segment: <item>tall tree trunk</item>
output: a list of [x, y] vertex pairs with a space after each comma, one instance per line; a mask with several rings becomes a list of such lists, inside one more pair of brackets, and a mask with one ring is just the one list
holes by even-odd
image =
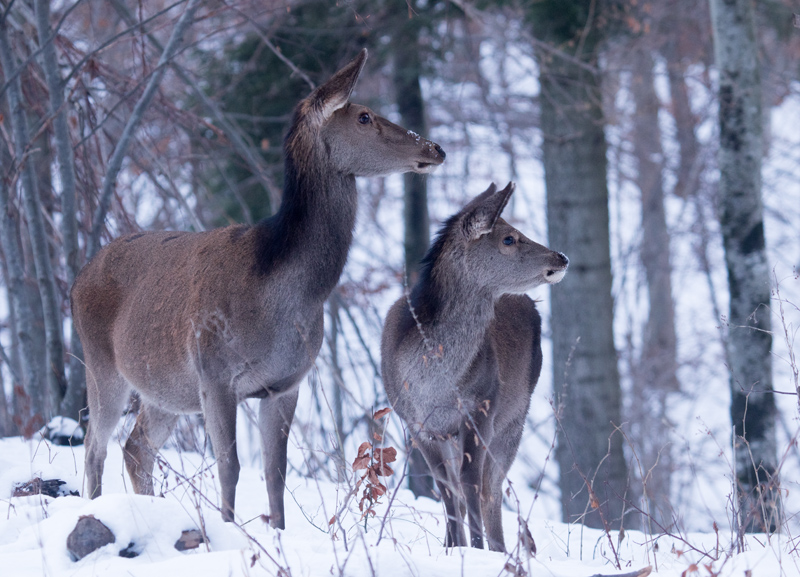
[[8, 83], [7, 93], [15, 148], [16, 161], [21, 172], [23, 198], [36, 273], [43, 308], [47, 354], [45, 371], [47, 388], [31, 398], [34, 409], [47, 420], [53, 415], [61, 400], [65, 386], [60, 310], [45, 229], [34, 163], [27, 158], [29, 141], [28, 126], [22, 96], [21, 82], [17, 64], [9, 41], [7, 15], [0, 17], [0, 60], [7, 77], [14, 79]]
[[[13, 333], [11, 343], [19, 348], [10, 355], [9, 366], [13, 369], [20, 368], [17, 372], [17, 384], [32, 398], [44, 398], [44, 377], [34, 337], [35, 331], [34, 327], [35, 317], [26, 288], [23, 258], [19, 243], [19, 213], [12, 204], [6, 182], [7, 162], [0, 162], [0, 234], [5, 262], [5, 278], [8, 297], [10, 323]], [[32, 431], [44, 424], [42, 415], [21, 414], [15, 410], [15, 414], [24, 434], [28, 432], [26, 425], [30, 422]], [[0, 154], [2, 161], [10, 160], [3, 150]], [[13, 359], [18, 359], [17, 365]]]
[[[393, 35], [394, 71], [393, 80], [398, 108], [403, 125], [414, 132], [427, 135], [424, 104], [420, 83], [421, 65], [418, 43], [419, 39], [418, 19], [414, 19], [407, 13], [405, 4], [397, 4], [402, 13], [398, 14], [398, 24]], [[404, 244], [406, 284], [409, 288], [414, 285], [418, 277], [419, 264], [430, 244], [430, 228], [427, 195], [427, 181], [424, 175], [405, 173], [404, 178]], [[415, 495], [431, 497], [435, 495], [433, 478], [421, 452], [413, 447], [409, 456], [409, 487]]]
[[729, 330], [727, 343], [730, 375], [731, 402], [740, 532], [775, 531], [782, 521], [779, 488], [775, 426], [776, 409], [773, 395], [771, 366], [770, 273], [766, 257], [761, 192], [762, 122], [762, 100], [753, 4], [750, 0], [710, 0], [716, 65], [719, 71], [719, 121], [720, 143], [719, 156], [721, 213], [720, 217], [730, 296]]
[[633, 123], [633, 148], [638, 170], [637, 181], [641, 194], [642, 227], [641, 256], [647, 283], [649, 310], [644, 332], [641, 356], [634, 372], [631, 424], [636, 426], [638, 433], [634, 437], [643, 476], [642, 481], [649, 515], [663, 528], [671, 524], [673, 515], [670, 499], [673, 460], [670, 443], [671, 433], [666, 408], [668, 395], [678, 391], [674, 313], [671, 282], [670, 243], [664, 207], [663, 172], [664, 167], [659, 124], [660, 103], [655, 91], [653, 72], [654, 63], [651, 54], [645, 50], [636, 51], [633, 61], [632, 92], [636, 107]]
[[606, 146], [599, 73], [590, 69], [597, 64], [596, 51], [600, 39], [594, 23], [594, 1], [574, 0], [567, 11], [559, 0], [547, 0], [533, 6], [529, 15], [536, 35], [543, 40], [557, 43], [572, 42], [578, 47], [572, 60], [540, 52], [541, 115], [547, 206], [549, 246], [568, 255], [571, 264], [565, 279], [552, 289], [553, 384], [559, 407], [557, 457], [559, 464], [563, 519], [568, 522], [579, 521], [593, 527], [620, 526], [628, 484], [627, 466], [623, 455], [622, 436], [614, 429], [621, 424], [621, 391], [613, 333], [613, 308], [610, 257]]
[[[59, 165], [59, 172], [61, 187], [61, 222], [64, 251], [66, 258], [68, 286], [71, 287], [80, 268], [76, 207], [76, 183], [73, 153], [64, 98], [64, 83], [58, 71], [58, 64], [54, 41], [55, 35], [50, 26], [50, 0], [36, 0], [35, 8], [39, 43], [41, 50], [41, 59], [49, 93], [50, 115], [53, 120], [55, 144]], [[71, 324], [69, 368], [69, 378], [66, 390], [59, 412], [63, 415], [79, 420], [79, 413], [85, 406], [85, 378], [81, 343], [73, 325]]]
[[674, 194], [683, 198], [695, 194], [703, 166], [700, 151], [700, 147], [695, 133], [696, 119], [691, 109], [683, 62], [677, 48], [668, 46], [664, 53], [667, 60], [667, 69], [670, 92], [672, 115], [674, 119], [676, 128], [676, 137], [679, 147], [679, 162], [674, 189]]
[[[0, 369], [0, 438], [4, 438], [12, 435], [13, 426], [12, 419], [5, 392], [5, 383]], [[14, 370], [13, 366], [0, 343], [0, 351], [2, 351], [2, 359], [0, 359], [0, 368], [4, 362], [9, 367], [10, 372]], [[17, 381], [15, 380], [12, 375], [12, 380]]]

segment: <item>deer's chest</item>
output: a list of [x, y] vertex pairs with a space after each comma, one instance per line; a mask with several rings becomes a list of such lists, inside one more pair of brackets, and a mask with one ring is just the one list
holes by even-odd
[[472, 359], [448, 359], [447, 350], [443, 349], [438, 355], [427, 356], [423, 361], [404, 373], [403, 385], [393, 403], [398, 413], [409, 423], [415, 423], [424, 431], [433, 435], [447, 435], [458, 431], [466, 420], [472, 420], [478, 411], [486, 415], [495, 401], [500, 384], [498, 376], [496, 355], [488, 342], [476, 352]]
[[208, 324], [194, 336], [198, 352], [193, 354], [193, 361], [200, 374], [217, 374], [219, 380], [228, 383], [239, 398], [258, 397], [270, 393], [280, 393], [294, 386], [311, 367], [321, 346], [323, 335], [323, 310], [321, 306], [314, 310], [272, 309], [273, 314], [267, 315], [255, 310], [252, 315], [239, 314], [236, 319], [247, 319], [235, 324], [221, 317]]

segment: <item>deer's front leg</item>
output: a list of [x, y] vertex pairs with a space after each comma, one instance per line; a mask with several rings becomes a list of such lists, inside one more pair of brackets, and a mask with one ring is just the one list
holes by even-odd
[[472, 547], [483, 549], [483, 522], [481, 508], [483, 469], [487, 454], [486, 448], [491, 436], [491, 424], [489, 420], [479, 415], [475, 417], [468, 417], [462, 430], [463, 442], [463, 456], [461, 472], [461, 478], [470, 529], [470, 543]]
[[268, 397], [261, 400], [259, 411], [259, 423], [262, 440], [262, 448], [270, 510], [270, 525], [274, 528], [285, 529], [284, 499], [285, 483], [287, 464], [287, 448], [290, 429], [298, 398], [299, 391], [296, 386], [292, 391], [279, 396]]
[[221, 507], [223, 520], [229, 522], [234, 520], [235, 493], [240, 471], [240, 464], [238, 459], [236, 441], [236, 420], [237, 404], [235, 396], [231, 394], [227, 387], [216, 386], [212, 383], [205, 383], [201, 390], [201, 399], [206, 429], [210, 437], [216, 458], [221, 488]]
[[462, 492], [460, 478], [460, 443], [457, 435], [441, 438], [435, 436], [419, 443], [420, 449], [428, 464], [434, 477], [442, 499], [447, 517], [445, 547], [460, 547], [468, 545], [466, 539], [463, 527], [463, 516], [460, 504], [462, 500]]

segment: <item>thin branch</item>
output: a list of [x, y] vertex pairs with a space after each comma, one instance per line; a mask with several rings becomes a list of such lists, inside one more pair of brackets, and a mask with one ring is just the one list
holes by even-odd
[[301, 70], [274, 45], [266, 35], [259, 24], [250, 16], [241, 10], [233, 6], [230, 6], [234, 12], [240, 15], [248, 21], [256, 32], [259, 37], [264, 43], [273, 53], [278, 58], [307, 83], [311, 90], [315, 90], [316, 86], [306, 73]]
[[[4, 95], [9, 86], [19, 75], [44, 49], [46, 43], [52, 43], [58, 31], [65, 20], [84, 0], [78, 0], [64, 12], [53, 32], [52, 35], [47, 38], [46, 42], [40, 42], [39, 48], [31, 52], [29, 56], [24, 61], [20, 62], [20, 66], [12, 72], [6, 70], [5, 82], [0, 90], [0, 98]], [[12, 5], [14, 4], [14, 0], [11, 1], [0, 17], [4, 20], [7, 20]]]
[[[180, 66], [172, 61], [171, 66], [176, 74], [194, 93], [215, 118], [220, 128], [231, 143], [234, 149], [246, 162], [250, 170], [269, 194], [271, 206], [275, 210], [280, 202], [281, 191], [270, 176], [260, 157], [253, 152], [253, 146], [245, 141], [246, 136], [236, 124], [230, 121], [217, 103], [213, 101], [189, 74]], [[128, 25], [133, 26], [135, 20], [125, 5], [119, 0], [111, 0], [111, 3]], [[153, 46], [163, 54], [164, 49], [156, 37], [148, 32], [147, 36]]]
[[199, 0], [188, 0], [188, 5], [175, 27], [165, 49], [160, 58], [157, 67], [139, 100], [136, 104], [109, 162], [100, 198], [93, 222], [87, 249], [87, 260], [92, 258], [99, 248], [100, 237], [115, 186], [116, 180], [134, 133], [138, 127], [145, 112], [153, 98], [159, 86], [167, 65], [182, 44], [184, 34], [193, 21], [193, 16], [199, 4]]

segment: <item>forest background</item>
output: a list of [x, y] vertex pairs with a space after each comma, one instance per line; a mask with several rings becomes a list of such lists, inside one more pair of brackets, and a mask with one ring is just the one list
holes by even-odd
[[[439, 223], [491, 183], [518, 182], [518, 191], [504, 216], [528, 236], [570, 256], [571, 268], [562, 284], [534, 292], [545, 319], [544, 366], [510, 482], [535, 488], [547, 516], [596, 527], [625, 526], [667, 532], [729, 526], [733, 534], [797, 527], [800, 451], [798, 447], [798, 373], [794, 340], [800, 321], [800, 178], [800, 7], [792, 0], [717, 2], [580, 1], [242, 1], [5, 0], [0, 19], [1, 102], [0, 189], [2, 248], [0, 435], [31, 437], [56, 414], [85, 421], [85, 385], [80, 348], [70, 322], [69, 289], [80, 267], [109, 239], [138, 230], [202, 230], [235, 222], [251, 223], [270, 215], [280, 203], [283, 138], [294, 105], [364, 46], [371, 54], [353, 99], [442, 145], [448, 161], [434, 174], [359, 180], [360, 216], [347, 268], [326, 309], [326, 342], [302, 393], [293, 431], [292, 473], [335, 480], [346, 474], [357, 447], [372, 435], [374, 411], [388, 405], [380, 380], [379, 336], [386, 308], [414, 281], [417, 265]], [[385, 442], [401, 450], [402, 471], [394, 483], [408, 482], [417, 495], [432, 494], [423, 463], [410, 450], [400, 421], [392, 416]], [[185, 417], [169, 444], [184, 451], [209, 452], [200, 417]], [[253, 410], [242, 406], [239, 454], [250, 464], [259, 460]]]

